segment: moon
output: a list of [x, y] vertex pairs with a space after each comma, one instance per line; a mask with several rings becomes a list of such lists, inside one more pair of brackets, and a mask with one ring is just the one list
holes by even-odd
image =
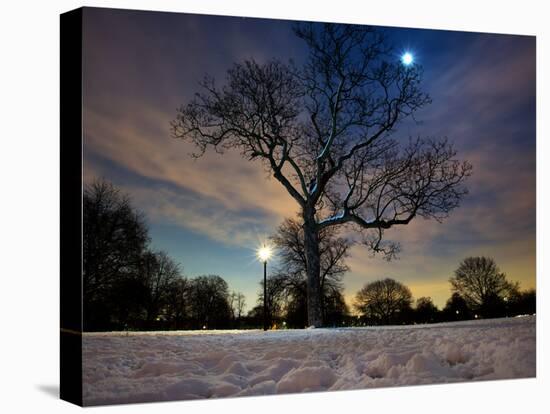
[[412, 64], [414, 60], [413, 54], [409, 52], [405, 52], [401, 57], [401, 59], [402, 63], [406, 66], [408, 66]]

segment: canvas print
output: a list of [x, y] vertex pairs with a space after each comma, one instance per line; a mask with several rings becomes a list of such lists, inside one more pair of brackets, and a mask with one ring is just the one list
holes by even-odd
[[82, 404], [95, 405], [345, 390], [534, 377], [536, 373], [535, 165], [536, 39], [530, 36], [156, 12], [86, 8], [82, 12], [82, 138], [82, 195]]

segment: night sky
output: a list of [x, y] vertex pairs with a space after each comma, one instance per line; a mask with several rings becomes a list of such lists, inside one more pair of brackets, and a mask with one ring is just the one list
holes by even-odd
[[[302, 62], [308, 52], [301, 40], [293, 35], [289, 21], [129, 11], [86, 8], [84, 14], [84, 182], [104, 177], [130, 195], [135, 206], [146, 214], [153, 248], [167, 251], [182, 267], [185, 275], [220, 274], [233, 290], [244, 292], [249, 310], [255, 304], [263, 266], [254, 258], [257, 245], [276, 229], [283, 218], [296, 216], [297, 205], [277, 181], [268, 178], [260, 163], [243, 160], [236, 151], [221, 155], [209, 153], [199, 160], [191, 160], [192, 144], [170, 138], [169, 123], [176, 115], [176, 108], [190, 99], [199, 89], [198, 83], [207, 72], [222, 85], [226, 70], [235, 62], [253, 58], [260, 63], [272, 58]], [[366, 283], [387, 276], [409, 285], [415, 298], [429, 295], [440, 308], [451, 294], [449, 280], [462, 258], [473, 255], [493, 256], [501, 270], [525, 289], [535, 287], [535, 51], [535, 37], [428, 30], [382, 28], [394, 44], [396, 61], [407, 50], [424, 69], [423, 89], [431, 95], [433, 103], [416, 114], [417, 122], [402, 123], [395, 137], [424, 136], [447, 137], [454, 142], [459, 157], [473, 163], [473, 174], [466, 184], [471, 192], [444, 223], [416, 218], [411, 224], [387, 231], [387, 238], [402, 243], [399, 259], [389, 263], [356, 244], [348, 261], [352, 271], [344, 277], [346, 299], [351, 303], [354, 293]]]

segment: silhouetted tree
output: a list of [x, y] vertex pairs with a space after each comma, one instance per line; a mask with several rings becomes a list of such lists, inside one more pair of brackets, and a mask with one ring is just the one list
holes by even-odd
[[289, 296], [284, 306], [284, 318], [289, 328], [297, 328], [302, 329], [307, 327], [307, 295], [295, 295]]
[[454, 275], [450, 280], [452, 291], [460, 294], [465, 300], [469, 308], [478, 312], [485, 317], [491, 317], [504, 316], [504, 307], [505, 303], [504, 299], [511, 292], [518, 289], [518, 284], [507, 281], [505, 273], [501, 273], [495, 262], [492, 258], [482, 257], [468, 257], [461, 262]]
[[190, 299], [191, 316], [195, 328], [217, 329], [229, 327], [231, 319], [231, 309], [228, 301], [229, 297], [228, 285], [224, 279], [216, 275], [197, 276], [191, 280]]
[[421, 323], [433, 323], [439, 321], [439, 311], [435, 305], [430, 297], [421, 297], [417, 299], [414, 314], [415, 321]]
[[192, 285], [188, 279], [182, 276], [180, 276], [171, 282], [171, 286], [167, 289], [166, 300], [165, 315], [170, 328], [175, 329], [183, 329], [190, 326], [188, 325], [191, 312], [191, 299], [190, 297]]
[[409, 288], [394, 279], [387, 278], [382, 280], [378, 280], [367, 284], [356, 294], [354, 306], [361, 316], [369, 322], [386, 324], [397, 323], [404, 321], [403, 315], [407, 315], [411, 312], [412, 295]]
[[242, 316], [243, 316], [244, 309], [246, 305], [245, 297], [243, 293], [239, 292], [232, 292], [229, 298], [229, 302], [232, 314], [232, 318], [235, 324], [239, 324]]
[[459, 293], [455, 292], [451, 296], [447, 301], [445, 306], [443, 310], [443, 316], [445, 320], [450, 321], [467, 320], [473, 318], [473, 315], [471, 311], [466, 302]]
[[[120, 307], [120, 294], [126, 287], [138, 284], [135, 279], [140, 260], [148, 242], [148, 230], [142, 215], [133, 208], [127, 195], [122, 193], [106, 180], [97, 180], [85, 186], [83, 194], [83, 290], [84, 330], [110, 329], [112, 318], [119, 320], [126, 319], [124, 315], [113, 315], [114, 310]], [[135, 309], [129, 309], [131, 304], [127, 301], [123, 300], [127, 305], [123, 313], [135, 313]]]
[[258, 329], [263, 326], [263, 304], [258, 303], [250, 310], [249, 310], [246, 316], [246, 323], [248, 328]]
[[[235, 318], [239, 319], [245, 306], [243, 294], [237, 293], [230, 297], [227, 283], [221, 277], [213, 275], [200, 276], [190, 280], [182, 276], [180, 266], [164, 252], [148, 250], [149, 237], [144, 217], [132, 207], [129, 197], [105, 180], [97, 180], [85, 187], [83, 198], [84, 233], [83, 262], [84, 330], [145, 329], [222, 328], [228, 328]], [[234, 313], [231, 307], [229, 299], [233, 299]]]
[[181, 277], [179, 265], [175, 262], [164, 252], [147, 252], [142, 255], [139, 272], [147, 292], [144, 303], [146, 314], [146, 324], [148, 328], [158, 324], [154, 323], [160, 318], [166, 318], [162, 313], [164, 309], [168, 304], [168, 297], [172, 288], [173, 290], [175, 281]]
[[536, 293], [535, 289], [531, 289], [526, 291], [522, 292], [518, 306], [519, 312], [523, 314], [536, 314]]
[[333, 290], [328, 292], [323, 298], [324, 304], [324, 321], [327, 326], [341, 326], [343, 322], [349, 318], [350, 314], [348, 307], [346, 303], [343, 294], [339, 291]]
[[509, 295], [506, 305], [507, 305], [508, 316], [531, 314], [536, 314], [536, 292], [534, 289], [530, 289], [522, 292], [518, 290], [515, 294]]
[[[277, 249], [279, 264], [274, 276], [270, 277], [268, 283], [272, 285], [275, 290], [275, 299], [285, 301], [286, 317], [289, 323], [301, 327], [307, 326], [307, 263], [304, 244], [303, 225], [302, 221], [286, 218], [278, 228], [277, 232], [271, 239]], [[320, 285], [322, 294], [321, 305], [323, 316], [327, 323], [334, 324], [337, 319], [342, 319], [335, 313], [339, 311], [345, 312], [346, 307], [342, 305], [342, 278], [349, 268], [344, 261], [348, 254], [350, 243], [347, 239], [338, 236], [336, 227], [328, 227], [319, 232], [319, 245], [321, 272]], [[331, 321], [326, 320], [328, 313], [331, 313]], [[303, 311], [303, 315], [298, 314]]]
[[[142, 329], [146, 327], [145, 321], [146, 317], [145, 305], [149, 293], [138, 272], [132, 273], [122, 274], [111, 283], [109, 291], [100, 309], [106, 312], [103, 319], [94, 318], [95, 325], [89, 325], [89, 330], [92, 326], [94, 330], [115, 330]], [[97, 323], [101, 320], [101, 324]]]
[[[283, 283], [279, 277], [272, 276], [267, 278], [267, 315], [266, 315], [268, 327], [280, 322], [283, 316], [283, 308], [285, 291], [279, 283]], [[259, 320], [263, 326], [263, 312], [264, 296], [263, 279], [260, 283], [260, 289], [258, 293], [257, 305], [252, 310], [249, 314], [255, 321]]]
[[185, 139], [197, 145], [199, 157], [210, 147], [220, 152], [234, 147], [248, 160], [259, 159], [298, 204], [303, 222], [303, 241], [307, 266], [307, 299], [308, 325], [319, 326], [323, 324], [321, 277], [320, 232], [329, 227], [346, 225], [362, 234], [362, 240], [370, 250], [392, 256], [397, 252], [397, 244], [383, 242], [384, 231], [392, 227], [407, 224], [416, 217], [443, 219], [457, 206], [466, 191], [462, 182], [470, 174], [471, 166], [456, 159], [456, 152], [446, 140], [419, 139], [400, 145], [394, 136], [400, 122], [428, 104], [431, 99], [420, 90], [421, 68], [415, 64], [406, 67], [397, 61], [382, 33], [370, 27], [353, 25], [304, 23], [295, 27], [295, 34], [305, 42], [311, 51], [302, 69], [273, 59], [261, 64], [251, 60], [236, 64], [227, 72], [227, 84], [219, 88], [209, 76], [202, 83], [203, 91], [185, 106], [181, 107], [171, 125], [173, 137]]

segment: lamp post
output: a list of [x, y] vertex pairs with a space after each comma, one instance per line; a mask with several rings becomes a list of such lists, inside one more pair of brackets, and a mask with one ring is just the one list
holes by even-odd
[[264, 331], [267, 331], [268, 327], [267, 326], [267, 281], [266, 277], [267, 269], [267, 260], [263, 262], [264, 272], [264, 288], [263, 319], [263, 327]]
[[264, 281], [263, 285], [264, 289], [263, 304], [263, 327], [266, 332], [268, 328], [267, 323], [267, 261], [271, 255], [271, 248], [265, 244], [261, 247], [260, 247], [257, 253], [259, 260], [263, 262], [264, 274]]

